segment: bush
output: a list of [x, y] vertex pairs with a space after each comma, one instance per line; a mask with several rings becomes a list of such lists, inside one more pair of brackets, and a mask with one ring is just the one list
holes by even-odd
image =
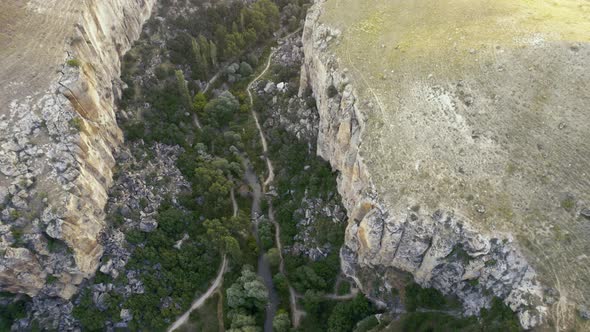
[[517, 316], [512, 312], [508, 306], [504, 305], [500, 299], [494, 298], [490, 309], [482, 309], [480, 313], [480, 320], [475, 317], [457, 318], [453, 316], [442, 313], [428, 312], [417, 312], [409, 313], [402, 318], [402, 331], [433, 332], [462, 331], [467, 332], [485, 331], [504, 332], [517, 332], [522, 330], [519, 324]]
[[406, 309], [411, 312], [416, 310], [417, 308], [440, 309], [446, 304], [446, 300], [441, 292], [433, 288], [422, 288], [419, 284], [413, 283], [405, 287], [405, 301]]
[[354, 332], [367, 332], [371, 330], [379, 325], [379, 321], [375, 315], [371, 315], [358, 323]]
[[88, 289], [81, 295], [79, 304], [74, 307], [72, 313], [75, 318], [79, 320], [84, 330], [89, 331], [98, 331], [104, 329], [104, 323], [107, 318], [105, 314], [101, 312], [95, 307], [91, 297], [91, 293]]
[[5, 306], [0, 306], [0, 331], [9, 331], [13, 323], [17, 320], [26, 317], [26, 308], [27, 300], [19, 300], [11, 303]]
[[253, 74], [253, 72], [254, 72], [252, 68], [248, 63], [244, 62], [243, 61], [240, 65], [240, 67], [239, 72], [242, 77], [247, 77]]
[[79, 132], [80, 131], [83, 129], [84, 124], [82, 119], [78, 117], [73, 117], [69, 122], [70, 126]]
[[81, 65], [81, 61], [77, 59], [69, 59], [71, 60], [67, 60], [66, 64], [71, 67], [80, 67]]
[[328, 321], [328, 332], [345, 332], [352, 331], [357, 322], [371, 314], [374, 313], [374, 309], [369, 301], [362, 295], [358, 295], [355, 299], [349, 302], [341, 302], [336, 305]]
[[351, 290], [350, 282], [346, 281], [342, 281], [339, 285], [337, 290], [337, 294], [340, 295], [340, 296], [349, 294]]

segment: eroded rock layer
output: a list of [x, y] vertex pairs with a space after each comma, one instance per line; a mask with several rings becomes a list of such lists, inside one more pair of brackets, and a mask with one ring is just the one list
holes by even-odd
[[149, 17], [155, 0], [68, 1], [58, 0], [41, 1], [33, 0], [24, 1], [8, 0], [0, 3], [0, 56], [0, 205], [2, 209], [0, 231], [0, 286], [3, 290], [35, 296], [41, 291], [47, 295], [68, 298], [74, 294], [79, 283], [95, 271], [103, 251], [97, 239], [104, 226], [104, 209], [115, 163], [113, 153], [122, 141], [122, 134], [116, 123], [114, 100], [119, 91], [120, 58], [140, 35], [142, 25]]
[[[534, 1], [526, 4], [481, 1], [478, 7], [451, 0], [434, 5], [430, 2], [377, 1], [370, 6], [355, 0], [319, 0], [309, 12], [303, 38], [305, 57], [302, 81], [313, 88], [320, 115], [318, 154], [326, 159], [341, 173], [337, 183], [349, 216], [345, 245], [340, 254], [345, 272], [357, 281], [365, 293], [378, 303], [396, 310], [392, 288], [399, 287], [400, 274], [410, 272], [422, 286], [437, 288], [445, 294], [458, 295], [467, 314], [476, 314], [497, 295], [517, 313], [524, 328], [539, 326], [551, 320], [559, 328], [581, 324], [575, 313], [586, 305], [590, 282], [587, 277], [588, 219], [583, 215], [590, 201], [587, 178], [589, 137], [582, 119], [587, 116], [588, 94], [581, 90], [590, 80], [582, 68], [590, 66], [588, 37], [581, 34], [586, 23], [563, 25], [574, 16], [587, 15], [589, 9], [572, 1], [556, 5], [548, 17], [546, 3]], [[533, 24], [542, 19], [547, 25]]]

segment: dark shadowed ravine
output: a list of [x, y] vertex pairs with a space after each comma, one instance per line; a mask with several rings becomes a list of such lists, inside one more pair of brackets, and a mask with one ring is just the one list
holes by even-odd
[[254, 233], [260, 253], [258, 259], [258, 268], [257, 273], [263, 280], [264, 284], [268, 291], [269, 295], [269, 301], [266, 308], [266, 311], [264, 327], [265, 332], [272, 332], [272, 323], [278, 307], [279, 301], [278, 295], [274, 287], [272, 275], [270, 267], [261, 244], [258, 232], [258, 224], [259, 218], [262, 214], [260, 204], [262, 197], [262, 189], [257, 177], [248, 159], [244, 159], [245, 176], [245, 180], [252, 190], [252, 201], [251, 216], [254, 226]]

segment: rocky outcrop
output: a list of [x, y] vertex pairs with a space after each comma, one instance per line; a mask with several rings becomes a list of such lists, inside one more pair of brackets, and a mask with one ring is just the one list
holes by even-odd
[[30, 1], [0, 5], [15, 11], [16, 19], [12, 23], [21, 34], [6, 34], [0, 41], [4, 46], [0, 52], [4, 59], [20, 59], [2, 66], [3, 89], [0, 94], [0, 188], [2, 236], [0, 246], [4, 253], [0, 259], [0, 285], [1, 289], [35, 296], [41, 291], [47, 295], [70, 298], [81, 281], [95, 272], [103, 250], [97, 239], [105, 225], [104, 210], [115, 163], [113, 154], [123, 139], [115, 118], [115, 96], [119, 94], [120, 58], [140, 35], [142, 25], [149, 17], [155, 0], [63, 1]]
[[310, 85], [314, 92], [320, 116], [318, 154], [330, 162], [334, 169], [339, 171], [338, 188], [349, 217], [345, 244], [340, 253], [344, 272], [355, 280], [362, 290], [377, 303], [394, 309], [395, 302], [391, 290], [398, 285], [400, 272], [411, 273], [420, 285], [437, 288], [445, 294], [454, 294], [462, 301], [466, 314], [477, 314], [481, 308], [488, 307], [493, 296], [500, 297], [517, 313], [524, 328], [538, 326], [548, 318], [547, 300], [534, 268], [527, 261], [510, 235], [488, 233], [473, 227], [469, 219], [444, 208], [432, 211], [420, 207], [419, 203], [405, 210], [394, 207], [384, 201], [376, 189], [362, 153], [368, 117], [380, 107], [379, 102], [370, 98], [362, 99], [342, 62], [330, 50], [330, 46], [338, 42], [340, 32], [320, 22], [324, 1], [318, 1], [309, 12], [303, 36], [305, 59], [302, 75], [302, 83]]

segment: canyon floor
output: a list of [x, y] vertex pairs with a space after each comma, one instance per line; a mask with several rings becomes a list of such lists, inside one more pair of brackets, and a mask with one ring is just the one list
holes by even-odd
[[183, 1], [131, 0], [75, 1], [4, 0], [0, 5], [0, 289], [0, 330], [134, 330], [310, 332], [449, 330], [561, 331], [590, 329], [590, 76], [590, 5], [588, 1], [428, 0], [327, 0]]

